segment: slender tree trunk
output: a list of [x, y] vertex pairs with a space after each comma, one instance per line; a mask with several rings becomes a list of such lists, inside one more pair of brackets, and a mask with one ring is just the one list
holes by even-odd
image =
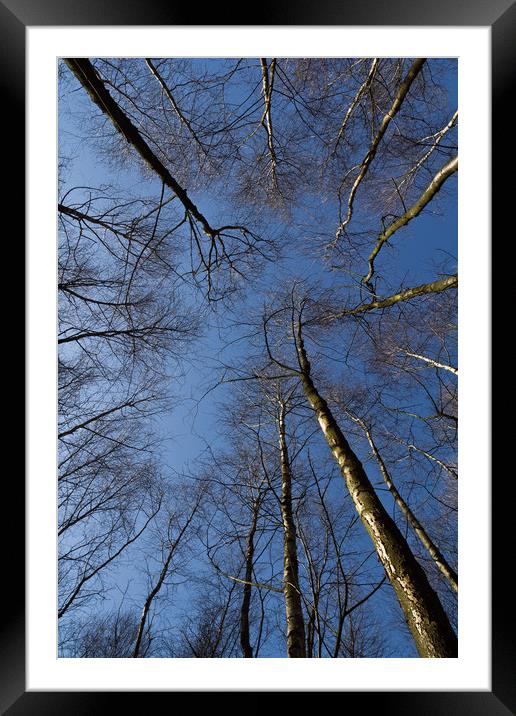
[[278, 425], [282, 484], [281, 504], [281, 513], [284, 531], [284, 589], [287, 629], [287, 649], [288, 657], [295, 658], [305, 658], [306, 654], [304, 621], [299, 584], [296, 531], [292, 511], [292, 476], [285, 431], [285, 405], [280, 402]]
[[314, 652], [315, 632], [315, 606], [313, 606], [310, 611], [308, 618], [306, 632], [306, 657], [311, 658]]
[[310, 374], [310, 364], [307, 358], [299, 325], [297, 339], [297, 347], [301, 373], [301, 382], [307, 398], [315, 412], [325, 438], [338, 464], [347, 487], [363, 524], [370, 536], [380, 560], [393, 587], [416, 645], [420, 657], [458, 657], [457, 638], [436, 593], [432, 588], [423, 569], [414, 556], [402, 534], [378, 497], [361, 463], [346, 440], [326, 402], [317, 391]]
[[370, 431], [361, 419], [354, 418], [364, 430], [385, 482], [396, 503], [404, 515], [422, 544], [426, 549], [443, 575], [444, 575], [455, 592], [458, 592], [458, 575], [449, 564], [417, 518], [398, 491], [374, 442]]
[[252, 520], [247, 539], [245, 558], [245, 580], [242, 603], [240, 613], [240, 641], [244, 658], [253, 658], [253, 650], [250, 641], [249, 611], [250, 607], [253, 571], [254, 545], [254, 537], [256, 532], [260, 500], [257, 498], [253, 501]]
[[150, 591], [145, 601], [137, 631], [135, 645], [132, 656], [134, 658], [139, 658], [142, 641], [145, 631], [146, 624], [153, 601], [160, 591], [168, 574], [172, 558], [184, 534], [192, 521], [200, 503], [200, 497], [196, 503], [186, 522], [182, 528], [173, 544], [171, 545], [156, 584]]

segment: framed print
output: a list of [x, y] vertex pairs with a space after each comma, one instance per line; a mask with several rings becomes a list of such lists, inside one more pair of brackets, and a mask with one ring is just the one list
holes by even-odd
[[508, 97], [514, 58], [515, 8], [508, 0], [487, 8], [440, 2], [430, 7], [368, 1], [354, 8], [332, 4], [264, 7], [267, 24], [236, 23], [229, 6], [198, 18], [155, 3], [42, 3], [9, 0], [1, 2], [5, 138], [10, 153], [9, 204], [27, 219], [27, 480], [10, 481], [6, 559], [11, 606], [1, 634], [2, 706], [6, 713], [103, 713], [125, 692], [138, 703], [172, 691], [341, 691], [397, 714], [507, 714], [516, 708], [508, 626], [509, 501], [491, 470], [490, 235], [509, 205], [510, 182], [492, 182], [510, 162]]

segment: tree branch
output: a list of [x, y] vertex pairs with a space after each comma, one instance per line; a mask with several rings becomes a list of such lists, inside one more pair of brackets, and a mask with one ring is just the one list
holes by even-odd
[[339, 224], [333, 245], [337, 244], [343, 233], [345, 228], [351, 220], [353, 212], [353, 205], [356, 193], [368, 170], [377, 153], [378, 147], [388, 128], [392, 120], [396, 115], [401, 107], [406, 96], [414, 80], [421, 70], [426, 59], [419, 58], [414, 61], [405, 78], [400, 85], [389, 110], [385, 115], [367, 153], [361, 164], [359, 173], [352, 187], [348, 200], [347, 214], [345, 219]]
[[425, 190], [416, 202], [399, 218], [391, 224], [381, 233], [376, 245], [370, 255], [368, 261], [368, 273], [363, 279], [364, 284], [368, 285], [374, 273], [374, 263], [375, 259], [382, 247], [394, 233], [407, 224], [414, 218], [418, 216], [439, 190], [447, 179], [458, 170], [458, 157], [454, 157], [439, 170]]
[[390, 307], [400, 302], [407, 301], [413, 298], [433, 293], [437, 293], [458, 286], [458, 277], [456, 274], [440, 280], [406, 289], [383, 299], [380, 299], [332, 314], [325, 315], [316, 320], [332, 321], [350, 315], [355, 315], [377, 309], [381, 309]]

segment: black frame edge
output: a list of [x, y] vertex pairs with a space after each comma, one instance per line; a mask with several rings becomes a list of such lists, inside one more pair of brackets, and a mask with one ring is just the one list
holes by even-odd
[[[492, 301], [498, 300], [498, 310], [490, 310], [493, 322], [492, 329], [499, 325], [497, 336], [502, 336], [501, 327], [504, 315], [501, 308], [510, 300], [508, 293], [509, 286], [498, 280], [498, 266], [503, 265], [507, 242], [513, 234], [511, 209], [514, 203], [514, 183], [511, 170], [516, 160], [514, 145], [510, 138], [514, 128], [514, 117], [509, 109], [514, 93], [514, 83], [516, 63], [516, 2], [492, 25], [492, 184]], [[502, 419], [497, 421], [496, 431], [492, 429], [493, 476], [492, 483], [492, 579], [493, 587], [492, 610], [492, 690], [506, 706], [516, 713], [516, 639], [514, 633], [514, 619], [510, 619], [514, 609], [514, 592], [508, 586], [506, 578], [507, 559], [514, 544], [512, 502], [506, 491], [510, 487], [504, 477], [505, 471], [497, 459], [510, 437], [509, 428]], [[492, 416], [498, 415], [496, 399], [496, 387], [503, 379], [500, 371], [492, 370]], [[496, 480], [494, 476], [494, 465], [498, 465]], [[492, 356], [492, 363], [496, 355], [495, 351]]]
[[[13, 219], [10, 229], [4, 230], [4, 249], [22, 249], [10, 259], [4, 258], [4, 266], [25, 267], [24, 241], [25, 231], [25, 61], [25, 25], [0, 2], [0, 94], [3, 110], [0, 114], [2, 126], [5, 189], [4, 200], [5, 216]], [[1, 711], [25, 691], [25, 521], [23, 517], [25, 510], [24, 472], [18, 466], [21, 461], [15, 459], [15, 451], [10, 451], [11, 465], [4, 470], [4, 506], [2, 523], [4, 530], [2, 557], [3, 594], [5, 599], [4, 614], [0, 629], [0, 707]], [[13, 293], [13, 307], [22, 307], [22, 318], [16, 321], [11, 307], [6, 313], [7, 324], [4, 335], [8, 336], [10, 363], [23, 363], [19, 358], [25, 342], [23, 333], [19, 328], [24, 325], [25, 303], [22, 287]], [[24, 404], [24, 377], [20, 376], [19, 389], [14, 388], [12, 396], [8, 401], [12, 409], [18, 403]], [[20, 432], [19, 422], [12, 417], [13, 432], [11, 439]], [[22, 448], [18, 454], [24, 455]]]
[[429, 2], [413, 2], [409, 0], [362, 0], [356, 3], [349, 0], [318, 0], [316, 7], [311, 0], [263, 0], [247, 19], [243, 16], [241, 3], [229, 0], [222, 4], [205, 5], [201, 14], [195, 5], [162, 2], [156, 0], [70, 0], [2, 0], [6, 7], [12, 10], [24, 25], [204, 25], [377, 25], [434, 25], [445, 26], [462, 25], [491, 26], [510, 6], [513, 0], [490, 0], [486, 3], [479, 0], [433, 0]]
[[[514, 184], [504, 178], [503, 168], [514, 166], [513, 115], [508, 111], [512, 78], [516, 64], [516, 3], [499, 0], [488, 5], [478, 0], [465, 6], [460, 0], [439, 0], [431, 5], [396, 0], [382, 6], [377, 0], [366, 0], [348, 7], [337, 5], [337, 0], [324, 0], [316, 10], [308, 0], [295, 4], [291, 2], [265, 7], [262, 15], [268, 24], [325, 25], [383, 25], [441, 25], [492, 26], [492, 53], [493, 151], [492, 233], [502, 237], [502, 223], [513, 202]], [[24, 195], [20, 188], [25, 182], [24, 150], [25, 72], [25, 28], [29, 25], [133, 25], [194, 24], [192, 11], [173, 10], [156, 0], [110, 1], [109, 6], [100, 0], [84, 3], [61, 0], [1, 0], [0, 5], [0, 86], [6, 110], [2, 114], [5, 144], [12, 157], [7, 162], [10, 182], [7, 205], [17, 220], [17, 233], [24, 224]], [[505, 716], [516, 712], [515, 647], [508, 625], [508, 615], [514, 614], [513, 593], [507, 583], [508, 549], [512, 542], [511, 502], [506, 499], [505, 486], [493, 481], [493, 529], [492, 692], [348, 692], [345, 699], [367, 698], [369, 707], [381, 706], [384, 713], [429, 715]], [[147, 691], [143, 697], [137, 692], [25, 692], [25, 628], [24, 597], [25, 577], [23, 560], [25, 540], [24, 525], [18, 516], [24, 512], [24, 485], [18, 474], [10, 482], [12, 508], [5, 512], [4, 575], [9, 575], [9, 587], [4, 589], [10, 605], [9, 618], [2, 621], [0, 646], [1, 691], [0, 710], [13, 716], [24, 714], [82, 714], [103, 713], [118, 707], [123, 694], [128, 694], [134, 706], [149, 707]], [[247, 24], [227, 21], [219, 14], [212, 20], [206, 16], [206, 24]], [[503, 438], [493, 435], [493, 455], [497, 454], [496, 445], [503, 445]], [[241, 17], [234, 9], [230, 6], [225, 8], [228, 17]], [[153, 701], [163, 692], [152, 693]], [[497, 259], [493, 249], [492, 263]]]

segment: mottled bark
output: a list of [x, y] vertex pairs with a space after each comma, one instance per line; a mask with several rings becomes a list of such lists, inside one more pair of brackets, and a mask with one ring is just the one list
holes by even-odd
[[240, 613], [240, 641], [244, 658], [253, 658], [253, 649], [250, 642], [250, 629], [249, 612], [250, 608], [253, 570], [254, 546], [254, 539], [257, 527], [259, 507], [260, 502], [258, 498], [253, 501], [252, 516], [251, 524], [247, 538], [245, 557], [245, 579], [242, 602]]
[[270, 162], [271, 180], [273, 189], [277, 190], [277, 157], [274, 144], [273, 127], [271, 113], [271, 105], [276, 59], [272, 59], [270, 66], [268, 66], [266, 58], [260, 58], [262, 74], [262, 90], [265, 108], [262, 119], [262, 124], [266, 131], [267, 135], [267, 140]]
[[416, 645], [420, 657], [458, 657], [457, 639], [444, 610], [423, 569], [414, 556], [402, 534], [378, 497], [360, 461], [354, 453], [339, 427], [328, 405], [318, 392], [310, 375], [310, 364], [307, 357], [299, 327], [297, 338], [297, 347], [301, 373], [301, 381], [305, 394], [315, 413], [325, 438], [339, 466], [346, 485], [360, 518], [372, 541], [378, 556], [393, 587]]
[[284, 532], [284, 591], [287, 627], [287, 653], [290, 658], [305, 658], [306, 654], [304, 621], [299, 584], [296, 530], [292, 510], [292, 475], [286, 438], [285, 421], [285, 405], [280, 403], [278, 425], [282, 486], [280, 506]]

